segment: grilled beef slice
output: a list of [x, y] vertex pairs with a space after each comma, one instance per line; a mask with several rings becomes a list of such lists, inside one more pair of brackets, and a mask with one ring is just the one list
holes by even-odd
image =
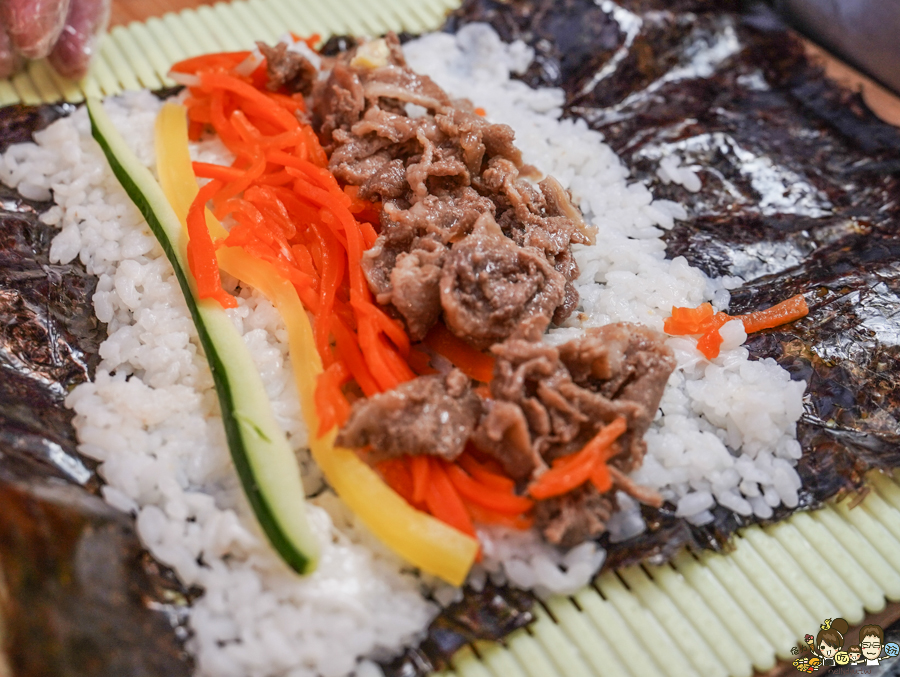
[[[375, 245], [366, 254], [362, 268], [376, 299], [404, 321], [412, 339], [421, 339], [443, 314], [447, 326], [461, 338], [481, 348], [511, 336], [520, 317], [508, 311], [510, 293], [540, 328], [566, 320], [579, 302], [573, 283], [579, 272], [568, 245], [587, 242], [589, 236], [581, 217], [563, 188], [552, 178], [533, 186], [521, 176], [534, 171], [524, 166], [511, 127], [486, 121], [467, 101], [452, 101], [430, 78], [413, 73], [405, 64], [395, 36], [388, 36], [382, 45], [366, 44], [332, 59], [329, 77], [314, 87], [312, 111], [322, 142], [330, 155], [329, 168], [341, 182], [359, 188], [359, 197], [381, 203], [381, 229]], [[494, 233], [499, 260], [523, 265], [528, 279], [505, 280], [510, 265], [497, 268], [472, 261], [483, 241], [471, 238], [475, 222], [484, 215], [495, 217], [500, 226]], [[477, 271], [465, 291], [459, 286], [460, 274]], [[481, 303], [495, 292], [499, 294], [494, 305]], [[502, 319], [491, 315], [502, 305]]]
[[432, 454], [452, 461], [462, 452], [479, 418], [481, 407], [481, 399], [471, 391], [469, 379], [457, 369], [445, 375], [422, 376], [402, 384], [392, 390], [355, 402], [348, 421], [341, 430], [336, 441], [340, 445], [357, 448], [370, 447], [374, 460], [405, 455]]
[[[517, 339], [508, 340], [492, 349], [497, 357], [491, 395], [473, 441], [480, 450], [496, 458], [513, 478], [524, 479], [539, 476], [552, 460], [578, 451], [606, 425], [621, 416], [627, 421], [627, 431], [617, 440], [618, 450], [609, 462], [615, 486], [643, 502], [659, 505], [661, 497], [629, 481], [626, 474], [639, 467], [646, 449], [643, 437], [656, 412], [665, 385], [676, 363], [661, 334], [638, 325], [620, 323], [589, 329], [583, 337], [556, 348], [540, 342]], [[610, 500], [588, 485], [561, 496], [537, 502], [535, 520], [549, 542], [568, 547], [602, 534], [612, 510]]]

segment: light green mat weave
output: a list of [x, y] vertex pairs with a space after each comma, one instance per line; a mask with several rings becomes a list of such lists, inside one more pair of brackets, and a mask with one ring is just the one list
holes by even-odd
[[181, 12], [113, 28], [101, 41], [99, 52], [87, 77], [81, 83], [73, 83], [58, 76], [45, 61], [34, 62], [23, 72], [8, 80], [0, 81], [0, 106], [18, 103], [35, 104], [60, 101], [80, 102], [87, 95], [113, 95], [122, 91], [144, 88], [155, 89], [174, 85], [166, 76], [171, 64], [188, 57], [210, 52], [250, 49], [257, 40], [273, 42], [289, 30], [302, 36], [317, 33], [324, 36], [341, 33], [379, 35], [389, 30], [419, 32], [436, 29], [443, 21], [446, 13], [459, 5], [458, 0], [391, 0], [375, 2], [364, 0], [337, 0], [327, 3], [314, 0], [236, 0]]

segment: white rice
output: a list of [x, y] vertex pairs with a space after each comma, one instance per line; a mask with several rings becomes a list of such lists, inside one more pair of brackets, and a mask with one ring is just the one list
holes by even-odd
[[[311, 500], [310, 519], [323, 549], [319, 571], [305, 579], [292, 574], [267, 547], [248, 508], [230, 462], [209, 370], [197, 347], [196, 334], [171, 268], [144, 222], [110, 173], [82, 110], [36, 135], [36, 144], [15, 145], [1, 158], [0, 178], [30, 198], [56, 201], [43, 220], [61, 228], [50, 249], [54, 263], [80, 259], [99, 280], [93, 308], [108, 330], [95, 380], [77, 387], [69, 397], [82, 453], [100, 461], [106, 501], [136, 516], [139, 536], [155, 558], [172, 567], [184, 583], [205, 589], [188, 615], [198, 675], [222, 677], [377, 675], [379, 668], [362, 657], [384, 657], [417, 638], [438, 608], [426, 595], [447, 604], [458, 592], [410, 571], [365, 530], [328, 490]], [[627, 168], [583, 121], [561, 120], [562, 91], [532, 90], [509, 76], [528, 67], [532, 50], [520, 43], [505, 46], [489, 27], [473, 25], [456, 35], [433, 34], [405, 46], [412, 67], [431, 76], [453, 96], [464, 96], [486, 109], [491, 120], [512, 125], [526, 160], [566, 185], [598, 233], [596, 245], [577, 247], [581, 311], [547, 337], [553, 343], [565, 342], [586, 327], [633, 320], [660, 330], [673, 305], [694, 306], [708, 300], [723, 309], [737, 280], [712, 280], [680, 258], [666, 260], [662, 233], [688, 214], [680, 204], [655, 199], [642, 183], [629, 183]], [[677, 506], [678, 514], [700, 525], [716, 503], [742, 514], [767, 517], [778, 504], [796, 506], [799, 481], [794, 466], [801, 450], [794, 436], [804, 388], [772, 361], [749, 362], [742, 325], [726, 324], [722, 354], [709, 363], [690, 339], [670, 338], [680, 366], [669, 381], [657, 419], [647, 437], [648, 455], [634, 479], [659, 490]], [[542, 542], [535, 534], [482, 529], [485, 559], [472, 573], [472, 585], [481, 586], [487, 576], [546, 593], [576, 591], [601, 566], [605, 553], [591, 542], [564, 554]], [[283, 324], [270, 303], [246, 289], [230, 315], [254, 356], [277, 415], [304, 468], [309, 493], [321, 487], [321, 478], [308, 457]], [[159, 102], [146, 92], [108, 101], [106, 107], [146, 165], [153, 166], [152, 129]], [[644, 530], [636, 502], [619, 492], [620, 513], [608, 525], [615, 541]], [[668, 162], [660, 167], [671, 180], [693, 189], [693, 170]], [[194, 151], [213, 157], [214, 144]]]

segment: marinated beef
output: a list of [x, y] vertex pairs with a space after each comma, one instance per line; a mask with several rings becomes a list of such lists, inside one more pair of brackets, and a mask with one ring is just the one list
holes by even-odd
[[[532, 184], [533, 169], [525, 166], [509, 126], [487, 122], [467, 101], [452, 101], [431, 79], [413, 73], [406, 65], [394, 35], [382, 42], [366, 43], [329, 61], [330, 75], [315, 85], [311, 109], [333, 173], [342, 183], [358, 187], [358, 196], [380, 204], [380, 229], [374, 245], [363, 254], [362, 269], [376, 300], [404, 322], [411, 340], [422, 340], [440, 319], [450, 331], [479, 350], [490, 349], [497, 355], [489, 399], [475, 395], [462, 372], [417, 378], [389, 392], [356, 402], [337, 442], [371, 450], [375, 458], [424, 453], [454, 459], [469, 442], [499, 461], [508, 475], [524, 483], [539, 477], [555, 459], [581, 450], [605, 425], [622, 416], [628, 424], [609, 463], [614, 486], [646, 502], [656, 503], [660, 497], [630, 481], [627, 474], [639, 465], [646, 450], [643, 440], [675, 362], [661, 335], [638, 326], [621, 324], [588, 331], [584, 337], [556, 349], [540, 339], [551, 322], [562, 323], [579, 304], [574, 282], [579, 272], [570, 245], [589, 243], [593, 235], [562, 185], [550, 176]], [[587, 484], [565, 495], [539, 502], [534, 514], [548, 542], [570, 546], [601, 534], [613, 509], [612, 499]]]
[[[552, 322], [563, 322], [577, 306], [578, 296], [573, 284], [579, 273], [569, 244], [588, 242], [588, 232], [580, 215], [559, 183], [549, 177], [534, 187], [520, 175], [525, 170], [511, 127], [486, 121], [467, 101], [452, 101], [430, 78], [413, 73], [405, 64], [395, 36], [388, 36], [385, 41], [365, 44], [332, 60], [330, 76], [314, 87], [312, 109], [321, 139], [330, 155], [329, 167], [341, 182], [359, 187], [359, 197], [382, 203], [382, 226], [375, 246], [367, 252], [364, 268], [371, 289], [380, 303], [393, 307], [394, 315], [403, 318], [413, 339], [422, 338], [443, 313], [447, 326], [470, 344], [483, 348], [511, 336], [523, 318], [543, 330]], [[472, 259], [483, 256], [487, 240], [467, 239], [476, 220], [487, 213], [501, 225], [489, 242], [498, 250], [482, 265]], [[518, 279], [503, 280], [515, 264], [523, 273]], [[448, 291], [438, 290], [438, 280], [446, 281]], [[512, 302], [522, 306], [519, 312], [512, 310]]]
[[601, 495], [589, 482], [574, 490], [561, 496], [538, 502], [535, 507], [535, 521], [540, 527], [547, 541], [569, 549], [583, 542], [600, 537], [606, 530], [606, 524], [614, 511], [613, 500], [607, 495]]
[[508, 337], [528, 333], [539, 336], [550, 323], [554, 311], [563, 301], [565, 293], [565, 279], [537, 252], [530, 248], [519, 247], [503, 235], [490, 214], [483, 214], [476, 223], [472, 233], [453, 245], [445, 263], [440, 281], [440, 298], [446, 325], [454, 333], [478, 348], [486, 348]]
[[410, 337], [414, 340], [422, 340], [440, 316], [441, 312], [440, 282], [442, 274], [442, 265], [446, 257], [446, 249], [438, 242], [430, 238], [419, 238], [415, 246], [407, 253], [400, 253], [390, 274], [391, 290], [391, 302], [406, 321]]
[[[637, 325], [622, 323], [588, 330], [583, 337], [555, 348], [539, 341], [510, 339], [492, 349], [497, 359], [490, 388], [491, 396], [473, 439], [476, 446], [499, 461], [510, 476], [522, 480], [539, 476], [552, 460], [579, 451], [605, 426], [621, 415], [626, 420], [627, 430], [616, 442], [618, 450], [608, 462], [615, 486], [645, 503], [659, 505], [660, 496], [632, 482], [626, 474], [639, 467], [646, 449], [643, 437], [656, 412], [665, 385], [676, 363], [661, 334]], [[537, 502], [536, 521], [548, 541], [566, 547], [602, 533], [611, 510], [609, 501], [586, 486], [563, 496]]]
[[[313, 90], [313, 101], [312, 112], [322, 140], [330, 140], [334, 131], [342, 129], [349, 130], [350, 126], [359, 120], [363, 112], [365, 105], [362, 85], [357, 71], [346, 64], [339, 61], [333, 65], [329, 78], [325, 83], [317, 83]], [[326, 143], [326, 150], [333, 151], [333, 144]]]
[[402, 384], [392, 390], [355, 402], [348, 421], [339, 432], [336, 444], [356, 448], [370, 448], [373, 460], [405, 455], [432, 454], [452, 461], [462, 452], [475, 427], [481, 412], [481, 399], [470, 390], [469, 379], [457, 369], [445, 375], [422, 376]]
[[311, 92], [318, 75], [318, 69], [307, 57], [295, 51], [289, 50], [287, 43], [281, 42], [271, 47], [262, 42], [257, 42], [258, 49], [266, 59], [266, 63], [268, 79], [267, 88], [273, 91], [286, 87], [290, 92], [297, 92], [307, 95]]
[[641, 406], [643, 411], [642, 417], [634, 421], [631, 428], [638, 436], [642, 437], [656, 413], [666, 383], [675, 366], [674, 358], [670, 349], [662, 343], [660, 334], [643, 326], [627, 323], [616, 323], [597, 328], [589, 328], [583, 337], [564, 344], [559, 349], [560, 359], [566, 367], [577, 385], [596, 391], [607, 398], [633, 402]]

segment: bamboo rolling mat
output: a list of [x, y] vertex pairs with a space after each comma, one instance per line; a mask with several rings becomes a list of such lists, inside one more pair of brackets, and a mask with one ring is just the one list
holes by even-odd
[[7, 80], [0, 80], [0, 106], [18, 103], [35, 104], [61, 101], [80, 102], [87, 96], [106, 96], [143, 88], [156, 89], [173, 85], [166, 75], [172, 63], [202, 53], [251, 49], [257, 40], [273, 42], [288, 31], [304, 36], [318, 33], [324, 37], [334, 34], [380, 35], [389, 30], [417, 33], [435, 29], [443, 22], [446, 12], [459, 6], [458, 0], [392, 0], [375, 3], [364, 0], [344, 0], [327, 4], [311, 0], [236, 0], [191, 8], [138, 22], [114, 26], [101, 40], [97, 54], [87, 78], [77, 83], [59, 77], [44, 60], [30, 63], [26, 70]]
[[[510, 636], [503, 645], [483, 643], [460, 650], [444, 677], [647, 677], [655, 674], [676, 677], [748, 677], [755, 672], [793, 673], [791, 649], [826, 618], [842, 617], [854, 625], [867, 618], [886, 625], [900, 615], [900, 597], [900, 482], [878, 472], [871, 477], [872, 492], [852, 510], [849, 499], [814, 512], [800, 513], [775, 526], [747, 528], [735, 538], [733, 550], [727, 554], [684, 552], [671, 564], [637, 566], [605, 574], [573, 596], [552, 598], [538, 605], [538, 622]], [[359, 0], [325, 4], [310, 0], [238, 0], [203, 6], [114, 27], [103, 40], [89, 76], [80, 83], [65, 82], [43, 62], [32, 63], [27, 71], [0, 83], [0, 105], [82, 100], [89, 95], [113, 95], [125, 90], [171, 86], [166, 71], [177, 60], [207, 52], [250, 48], [256, 40], [272, 41], [289, 30], [301, 35], [344, 33], [378, 35], [390, 30], [417, 32], [437, 28], [457, 0], [386, 0], [377, 4]]]

